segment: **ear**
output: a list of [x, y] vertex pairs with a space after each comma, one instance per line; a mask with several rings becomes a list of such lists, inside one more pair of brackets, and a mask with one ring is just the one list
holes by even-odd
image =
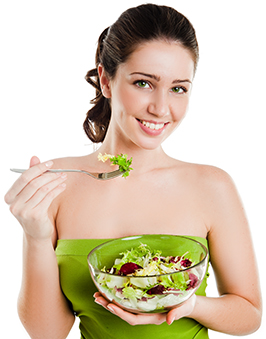
[[99, 64], [98, 68], [98, 72], [100, 83], [101, 89], [103, 96], [107, 98], [111, 98], [111, 92], [110, 81], [106, 74], [106, 73], [102, 64]]

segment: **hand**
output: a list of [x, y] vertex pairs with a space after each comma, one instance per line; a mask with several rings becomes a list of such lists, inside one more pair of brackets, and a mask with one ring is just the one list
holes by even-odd
[[22, 226], [26, 234], [36, 239], [46, 239], [50, 238], [54, 230], [54, 227], [48, 215], [48, 209], [54, 199], [65, 189], [65, 185], [63, 183], [66, 179], [66, 175], [61, 173], [55, 173], [47, 172], [47, 169], [51, 168], [54, 162], [41, 163], [37, 157], [33, 157], [30, 162], [30, 168], [19, 177], [10, 189], [5, 196], [5, 200], [8, 205], [10, 205], [10, 211], [15, 216]]
[[195, 306], [196, 300], [196, 295], [191, 296], [187, 301], [180, 306], [175, 308], [171, 310], [167, 313], [140, 314], [135, 314], [125, 311], [118, 306], [106, 300], [101, 293], [97, 292], [94, 295], [96, 303], [102, 306], [106, 309], [118, 316], [125, 321], [132, 325], [155, 324], [159, 325], [163, 323], [163, 322], [167, 322], [170, 326], [174, 320], [177, 320], [183, 317], [189, 316], [192, 312]]

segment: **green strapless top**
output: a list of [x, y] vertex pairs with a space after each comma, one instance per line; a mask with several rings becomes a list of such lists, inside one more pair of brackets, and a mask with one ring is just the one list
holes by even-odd
[[[93, 295], [97, 290], [91, 278], [87, 262], [87, 256], [92, 249], [111, 239], [60, 239], [57, 244], [56, 253], [59, 268], [61, 288], [76, 316], [80, 317], [80, 330], [82, 339], [104, 339], [109, 338], [118, 339], [123, 338], [132, 339], [139, 338], [152, 339], [156, 338], [161, 339], [190, 339], [194, 338], [199, 339], [205, 339], [209, 338], [207, 329], [203, 326], [194, 320], [189, 318], [183, 318], [173, 322], [170, 326], [166, 323], [159, 325], [142, 325], [132, 326], [94, 302]], [[208, 272], [205, 277], [196, 294], [206, 296], [205, 290], [207, 286], [207, 280]], [[206, 239], [198, 237], [190, 237], [205, 245], [207, 247], [208, 244]]]

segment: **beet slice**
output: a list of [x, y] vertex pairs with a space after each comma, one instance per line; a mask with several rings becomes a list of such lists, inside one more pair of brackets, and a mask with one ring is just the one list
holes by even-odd
[[180, 264], [181, 262], [181, 266], [186, 267], [190, 267], [192, 263], [189, 259], [185, 259], [181, 260]]
[[197, 284], [199, 279], [198, 278], [195, 274], [191, 273], [189, 275], [190, 282], [188, 286], [189, 288], [190, 289], [196, 287]]
[[141, 269], [143, 268], [137, 264], [130, 262], [128, 263], [124, 263], [126, 264], [122, 265], [119, 271], [119, 275], [123, 275], [123, 276], [134, 273], [136, 270]]
[[163, 294], [163, 292], [167, 289], [162, 285], [157, 285], [153, 287], [147, 291], [147, 294], [151, 295], [154, 294]]

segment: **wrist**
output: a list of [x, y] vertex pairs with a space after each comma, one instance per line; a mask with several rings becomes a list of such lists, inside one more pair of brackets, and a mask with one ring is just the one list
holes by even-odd
[[23, 241], [24, 239], [24, 244], [33, 249], [34, 248], [38, 248], [49, 247], [53, 246], [52, 243], [52, 239], [50, 238], [36, 238], [25, 232], [24, 231]]
[[43, 274], [45, 271], [50, 272], [52, 265], [57, 268], [57, 261], [55, 251], [51, 239], [37, 239], [30, 236], [24, 233], [23, 242], [23, 268], [25, 272], [28, 270], [41, 277], [43, 277]]
[[200, 311], [202, 303], [204, 296], [200, 296], [195, 294], [194, 296], [195, 298], [195, 303], [193, 308], [191, 312], [187, 317], [192, 319], [197, 320], [199, 315], [201, 311]]

